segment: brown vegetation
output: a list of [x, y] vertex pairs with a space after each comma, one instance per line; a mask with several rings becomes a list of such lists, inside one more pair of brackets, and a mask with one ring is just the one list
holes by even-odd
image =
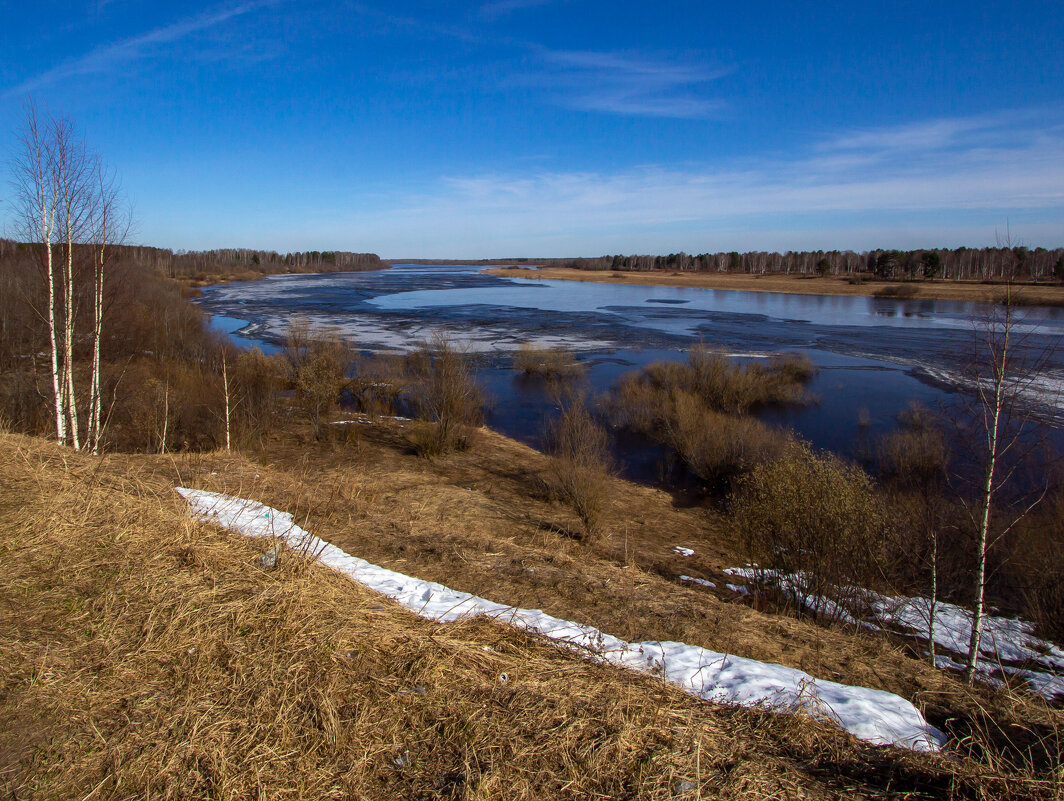
[[467, 449], [471, 444], [477, 428], [481, 424], [484, 401], [467, 356], [441, 335], [436, 335], [408, 361], [414, 377], [412, 390], [413, 400], [420, 419], [427, 421], [415, 433], [415, 448], [421, 456], [432, 457]]
[[734, 480], [757, 464], [778, 457], [790, 437], [746, 415], [752, 410], [769, 404], [804, 403], [811, 400], [804, 386], [814, 372], [807, 357], [793, 354], [774, 356], [766, 365], [758, 362], [738, 363], [701, 345], [691, 347], [687, 363], [655, 362], [639, 372], [625, 375], [611, 392], [608, 404], [615, 423], [655, 438], [672, 448], [694, 473], [719, 492], [726, 492]]
[[571, 350], [555, 347], [540, 347], [524, 342], [513, 355], [513, 366], [514, 370], [528, 376], [533, 376], [549, 380], [563, 380], [578, 377], [586, 371], [586, 365], [577, 361]]
[[[888, 516], [867, 475], [859, 468], [828, 454], [816, 454], [806, 444], [795, 442], [778, 460], [758, 465], [742, 481], [731, 506], [745, 562], [754, 565], [761, 576], [760, 587], [778, 586], [781, 575], [796, 583], [792, 590], [815, 599], [811, 610], [817, 618], [837, 621], [860, 612], [860, 596], [853, 588], [875, 588], [880, 553], [890, 540]], [[836, 603], [823, 605], [817, 599], [831, 599]]]
[[[268, 464], [228, 454], [78, 457], [21, 437], [0, 438], [0, 542], [7, 557], [0, 587], [0, 617], [0, 776], [18, 798], [147, 796], [196, 798], [271, 795], [394, 797], [674, 797], [681, 779], [704, 797], [847, 797], [1051, 799], [1060, 795], [1059, 761], [1046, 760], [1061, 715], [1013, 694], [969, 689], [882, 641], [765, 615], [706, 591], [684, 588], [662, 576], [668, 544], [682, 538], [704, 553], [683, 569], [704, 571], [714, 564], [712, 539], [695, 511], [674, 509], [662, 493], [617, 481], [617, 514], [631, 522], [627, 537], [580, 547], [536, 525], [549, 508], [526, 495], [529, 483], [549, 467], [544, 457], [495, 435], [446, 464], [404, 456], [401, 424], [367, 426], [365, 446], [354, 452], [311, 445], [300, 435], [273, 436]], [[581, 620], [630, 639], [677, 639], [804, 668], [814, 675], [902, 692], [957, 738], [953, 755], [941, 758], [868, 747], [807, 718], [717, 707], [695, 701], [650, 679], [594, 666], [486, 622], [445, 627], [421, 621], [292, 552], [282, 552], [276, 568], [264, 571], [257, 558], [271, 546], [193, 523], [170, 487], [175, 481], [260, 499], [293, 513], [310, 529], [372, 561], [499, 600]]]
[[546, 483], [550, 492], [574, 511], [582, 525], [585, 538], [592, 539], [599, 535], [610, 488], [609, 477], [612, 471], [608, 434], [594, 419], [587, 410], [581, 395], [564, 405], [560, 416], [551, 423], [546, 434], [547, 450], [551, 457]]
[[[630, 284], [818, 295], [873, 296], [879, 291], [898, 284], [866, 275], [820, 277], [810, 280], [798, 274], [707, 272], [678, 272], [666, 270], [631, 272], [615, 277], [612, 273], [560, 267], [546, 267], [533, 271], [521, 268], [492, 268], [484, 272], [502, 277], [601, 282], [613, 282], [622, 277]], [[955, 280], [935, 279], [918, 282], [914, 297], [923, 299], [952, 300], [995, 303], [1000, 301], [1001, 293], [999, 286], [979, 280]], [[1020, 303], [1027, 305], [1064, 305], [1064, 287], [1055, 284], [1039, 283], [1020, 287]]]

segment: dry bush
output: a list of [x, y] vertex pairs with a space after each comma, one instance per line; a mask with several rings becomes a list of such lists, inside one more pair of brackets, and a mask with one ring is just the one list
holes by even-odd
[[289, 365], [290, 378], [300, 406], [311, 425], [315, 438], [320, 438], [323, 418], [338, 404], [340, 394], [345, 387], [354, 361], [352, 349], [339, 335], [331, 332], [313, 332], [305, 321], [296, 321], [288, 328], [284, 353]]
[[399, 413], [403, 395], [407, 392], [411, 382], [408, 373], [407, 360], [403, 357], [388, 355], [377, 355], [360, 362], [357, 373], [351, 383], [352, 396], [358, 410], [371, 415], [395, 415]]
[[759, 464], [776, 459], [784, 452], [791, 440], [788, 434], [770, 427], [751, 417], [728, 415], [706, 409], [698, 397], [682, 391], [674, 393], [668, 405], [664, 425], [666, 442], [675, 450], [692, 471], [718, 492], [726, 492], [735, 480]]
[[738, 363], [700, 343], [689, 350], [687, 363], [671, 362], [655, 362], [640, 372], [623, 376], [611, 394], [610, 404], [615, 420], [624, 425], [651, 434], [668, 419], [667, 411], [675, 396], [681, 393], [697, 397], [704, 408], [710, 411], [729, 414], [745, 414], [758, 407], [773, 404], [797, 404], [812, 401], [804, 386], [815, 373], [815, 368], [806, 356], [799, 354], [778, 354], [764, 364], [757, 362]]
[[105, 415], [109, 418], [105, 433], [106, 448], [127, 451], [167, 452], [178, 450], [210, 450], [224, 443], [224, 393], [221, 377], [201, 364], [144, 358], [119, 368], [105, 370], [102, 383], [102, 394], [105, 399]]
[[472, 444], [476, 428], [481, 424], [484, 401], [483, 394], [476, 381], [468, 356], [456, 348], [441, 335], [436, 335], [408, 362], [414, 373], [414, 403], [420, 419], [429, 424], [417, 427], [414, 433], [414, 445], [420, 456], [431, 457], [466, 449]]
[[280, 355], [265, 355], [258, 348], [237, 351], [228, 367], [233, 421], [238, 439], [247, 446], [255, 441], [259, 442], [277, 425], [279, 417], [279, 394], [284, 385], [288, 370], [287, 361]]
[[585, 373], [586, 365], [577, 361], [572, 351], [558, 347], [541, 347], [528, 343], [523, 343], [513, 355], [513, 369], [525, 375], [551, 380], [565, 380], [579, 377]]
[[687, 368], [672, 385], [699, 395], [710, 409], [727, 413], [745, 413], [756, 407], [771, 404], [793, 404], [807, 402], [808, 398], [803, 386], [816, 372], [807, 356], [796, 354], [777, 354], [766, 365], [756, 361], [737, 363], [699, 343], [689, 350]]
[[945, 481], [949, 464], [950, 452], [944, 436], [927, 409], [918, 403], [912, 403], [909, 408], [898, 416], [899, 427], [881, 438], [878, 447], [878, 462], [880, 471], [883, 476], [897, 485], [908, 487], [937, 487]]
[[1035, 622], [1043, 636], [1059, 643], [1064, 642], [1064, 495], [1060, 494], [1031, 515], [1019, 522], [1008, 543], [1010, 558], [1006, 563], [1007, 583], [1019, 591], [1024, 617]]
[[917, 287], [911, 284], [901, 284], [883, 287], [876, 290], [873, 294], [874, 297], [879, 298], [908, 299], [915, 297], [919, 291]]
[[612, 461], [609, 446], [609, 435], [593, 418], [587, 410], [582, 398], [577, 398], [562, 409], [561, 415], [550, 424], [545, 437], [551, 459], [546, 478], [548, 488], [552, 495], [570, 507], [580, 520], [586, 538], [590, 540], [598, 537], [609, 494]]
[[803, 443], [795, 443], [781, 459], [756, 467], [742, 482], [731, 506], [741, 549], [749, 562], [758, 566], [765, 584], [772, 584], [774, 576], [785, 574], [794, 576], [799, 590], [814, 597], [838, 601], [841, 609], [824, 608], [817, 604], [813, 610], [818, 618], [839, 618], [844, 609], [860, 602], [847, 588], [871, 586], [875, 581], [879, 549], [889, 535], [889, 519], [867, 476], [861, 469], [830, 454], [817, 454]]

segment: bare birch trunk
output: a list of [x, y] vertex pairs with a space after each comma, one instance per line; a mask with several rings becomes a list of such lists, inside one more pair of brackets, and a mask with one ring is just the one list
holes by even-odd
[[223, 379], [225, 406], [225, 446], [227, 451], [231, 450], [230, 423], [230, 398], [229, 385], [227, 371], [227, 362], [225, 352], [223, 348], [222, 355]]
[[984, 413], [989, 415], [986, 428], [987, 436], [987, 462], [982, 490], [976, 549], [977, 562], [974, 590], [972, 625], [966, 667], [966, 676], [969, 684], [974, 683], [985, 615], [985, 591], [990, 522], [995, 488], [994, 483], [999, 451], [999, 436], [1002, 410], [1005, 402], [1005, 387], [1007, 376], [1012, 317], [1011, 288], [1006, 295], [1004, 325], [1001, 344], [997, 352], [991, 347], [992, 369], [992, 396], [988, 398], [985, 387], [978, 389], [984, 406]]

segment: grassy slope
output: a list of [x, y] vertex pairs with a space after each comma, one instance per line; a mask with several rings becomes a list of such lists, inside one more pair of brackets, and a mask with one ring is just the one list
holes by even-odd
[[[998, 302], [1004, 296], [1004, 285], [967, 281], [940, 280], [899, 283], [895, 281], [868, 280], [853, 285], [847, 278], [789, 275], [772, 273], [763, 275], [730, 273], [684, 273], [661, 270], [639, 272], [592, 271], [568, 268], [544, 268], [500, 267], [484, 270], [489, 274], [504, 277], [599, 282], [628, 284], [823, 295], [874, 296], [878, 292], [896, 292], [901, 287], [912, 294], [907, 298], [985, 302]], [[1026, 304], [1064, 305], [1064, 285], [1018, 285], [1015, 289], [1016, 297]]]
[[[650, 679], [591, 665], [491, 623], [440, 626], [422, 621], [327, 571], [288, 554], [274, 572], [253, 565], [262, 545], [191, 522], [172, 488], [175, 482], [248, 496], [293, 512], [309, 529], [372, 561], [511, 603], [542, 608], [631, 638], [672, 638], [801, 667], [816, 675], [896, 690], [944, 716], [1003, 701], [966, 690], [882, 642], [759, 613], [727, 598], [681, 586], [667, 578], [680, 568], [713, 576], [727, 546], [701, 512], [674, 508], [661, 492], [619, 483], [609, 525], [614, 536], [591, 549], [560, 533], [571, 520], [536, 490], [542, 456], [489, 432], [471, 452], [430, 463], [406, 454], [405, 430], [393, 423], [363, 428], [361, 440], [308, 449], [293, 435], [278, 435], [256, 460], [229, 454], [82, 458], [30, 439], [0, 434], [0, 789], [17, 798], [86, 797], [284, 797], [671, 797], [678, 780], [694, 780], [708, 797], [839, 797], [844, 794], [909, 797], [1058, 797], [1060, 780], [1030, 784], [1004, 780], [1014, 769], [872, 749], [812, 720], [703, 705]], [[1054, 723], [1016, 700], [1015, 721], [1035, 731]], [[694, 545], [698, 564], [668, 554], [675, 542]]]

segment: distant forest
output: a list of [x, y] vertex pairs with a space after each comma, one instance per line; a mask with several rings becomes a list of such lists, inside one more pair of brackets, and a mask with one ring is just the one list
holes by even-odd
[[[236, 277], [246, 273], [270, 274], [320, 272], [349, 272], [381, 269], [390, 266], [375, 254], [338, 251], [313, 251], [282, 253], [273, 251], [231, 248], [200, 251], [173, 250], [146, 246], [116, 246], [115, 259], [128, 267], [153, 270], [166, 277], [177, 279], [201, 279], [211, 276]], [[0, 239], [0, 262], [29, 261], [31, 247], [10, 240]]]
[[680, 272], [728, 272], [757, 274], [774, 273], [808, 275], [853, 276], [870, 273], [881, 279], [908, 280], [938, 278], [956, 280], [1002, 281], [1007, 280], [1064, 280], [1064, 249], [1014, 247], [976, 248], [961, 247], [953, 249], [844, 251], [764, 252], [725, 252], [695, 255], [677, 253], [664, 256], [636, 255], [629, 256], [619, 255], [588, 258], [541, 260], [538, 264], [587, 270], [638, 271], [662, 270]]

